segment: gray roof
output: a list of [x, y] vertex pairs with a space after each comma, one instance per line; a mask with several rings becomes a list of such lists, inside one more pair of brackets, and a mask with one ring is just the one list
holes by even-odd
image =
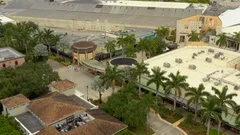
[[16, 117], [28, 130], [32, 133], [34, 133], [42, 129], [43, 127], [43, 126], [37, 118], [33, 116], [30, 112], [27, 112], [23, 113], [19, 115], [16, 116]]
[[88, 102], [82, 99], [75, 95], [70, 96], [70, 97], [73, 101], [74, 99], [74, 101], [87, 109], [91, 109], [92, 108], [96, 106], [94, 106]]
[[10, 47], [3, 47], [5, 48], [0, 48], [0, 61], [5, 61], [11, 59], [17, 58], [24, 57], [24, 55]]

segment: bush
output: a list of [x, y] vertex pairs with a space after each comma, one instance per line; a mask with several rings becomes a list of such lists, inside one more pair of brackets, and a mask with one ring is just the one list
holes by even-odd
[[53, 55], [50, 55], [49, 58], [50, 59], [54, 60], [62, 64], [62, 65], [67, 66], [71, 65], [71, 62], [68, 60], [64, 60], [66, 59], [59, 58]]

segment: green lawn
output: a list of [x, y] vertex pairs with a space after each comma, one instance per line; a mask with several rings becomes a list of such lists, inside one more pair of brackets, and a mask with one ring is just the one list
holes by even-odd
[[[211, 129], [209, 134], [212, 135], [217, 135], [218, 131], [215, 129]], [[224, 133], [220, 133], [220, 135], [226, 135]]]
[[128, 128], [116, 134], [117, 135], [150, 135], [154, 134], [154, 132], [151, 128], [147, 127], [145, 127], [143, 128], [136, 129], [132, 128]]

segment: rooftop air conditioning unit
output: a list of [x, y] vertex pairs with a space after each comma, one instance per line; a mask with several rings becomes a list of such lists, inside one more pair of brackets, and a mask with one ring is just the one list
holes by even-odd
[[212, 59], [207, 57], [205, 60], [206, 62], [211, 63], [212, 61]]
[[214, 49], [208, 49], [208, 52], [213, 53], [214, 53]]
[[235, 85], [234, 88], [234, 90], [239, 90], [240, 86], [239, 85]]
[[213, 83], [215, 84], [213, 85], [217, 86], [221, 84], [221, 82], [219, 81], [217, 81]]
[[189, 69], [195, 70], [196, 69], [196, 65], [189, 65]]
[[203, 82], [206, 82], [210, 80], [210, 78], [206, 77], [207, 78], [203, 78]]
[[218, 59], [220, 56], [219, 52], [218, 54], [217, 52], [214, 56], [214, 58]]
[[164, 62], [163, 66], [167, 68], [170, 68], [171, 64], [170, 66], [170, 63]]
[[180, 64], [181, 62], [182, 64], [182, 59], [178, 58], [177, 59], [176, 57], [175, 62]]

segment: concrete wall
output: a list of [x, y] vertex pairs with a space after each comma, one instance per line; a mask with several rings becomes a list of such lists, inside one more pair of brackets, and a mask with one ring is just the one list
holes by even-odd
[[[66, 95], [66, 96], [70, 96], [74, 94], [75, 92], [75, 87], [72, 87], [72, 88], [62, 91], [59, 92]], [[50, 86], [50, 91], [55, 92], [56, 91], [60, 91], [55, 88]]]
[[25, 64], [25, 57], [23, 57], [21, 58], [11, 59], [6, 61], [0, 62], [0, 70], [2, 67], [3, 69], [5, 64], [5, 67], [9, 67], [11, 66], [12, 67], [21, 66], [24, 62]]

